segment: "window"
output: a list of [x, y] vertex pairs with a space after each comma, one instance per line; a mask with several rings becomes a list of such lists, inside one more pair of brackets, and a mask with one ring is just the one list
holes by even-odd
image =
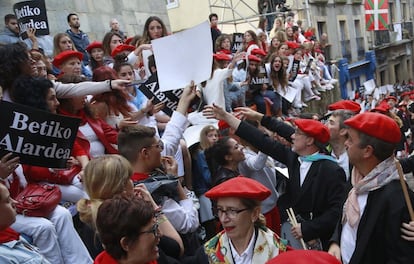
[[340, 33], [340, 39], [342, 55], [343, 57], [348, 59], [349, 63], [352, 59], [351, 50], [349, 36], [348, 37], [348, 32], [345, 20], [341, 20], [339, 21]]
[[326, 22], [324, 21], [318, 21], [317, 24], [317, 28], [319, 36], [319, 37], [323, 34], [321, 33], [326, 33], [327, 31], [326, 26]]
[[398, 80], [402, 80], [405, 78], [400, 78], [400, 64], [395, 64], [394, 67], [394, 71], [395, 79]]
[[356, 37], [357, 51], [358, 60], [360, 60], [364, 59], [365, 55], [365, 46], [364, 39], [361, 33], [361, 25], [360, 20], [354, 20], [354, 24]]
[[385, 81], [387, 81], [386, 78], [386, 73], [385, 75], [386, 71], [385, 70], [381, 70], [379, 76], [380, 74], [379, 78], [380, 76], [380, 85], [382, 85], [388, 82]]
[[389, 19], [388, 23], [391, 25], [394, 21], [395, 14], [395, 10], [394, 3], [389, 2]]

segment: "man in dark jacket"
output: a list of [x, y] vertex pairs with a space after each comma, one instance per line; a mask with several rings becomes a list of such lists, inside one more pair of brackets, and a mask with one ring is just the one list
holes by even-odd
[[214, 13], [210, 14], [209, 17], [210, 24], [212, 39], [213, 51], [214, 53], [216, 39], [221, 35], [221, 31], [218, 28], [218, 15]]
[[87, 51], [86, 52], [86, 48], [90, 43], [89, 39], [87, 34], [80, 30], [80, 25], [79, 18], [77, 14], [72, 13], [67, 16], [67, 21], [70, 27], [66, 32], [70, 37], [77, 50], [78, 51], [83, 53], [83, 63], [85, 66], [89, 64], [89, 55]]
[[[315, 120], [299, 119], [295, 121], [296, 129], [282, 122], [254, 111], [248, 108], [237, 108], [238, 112], [250, 119], [260, 121], [262, 126], [277, 133], [292, 143], [292, 148], [286, 147], [281, 143], [271, 138], [246, 122], [238, 119], [231, 114], [216, 106], [208, 106], [204, 112], [207, 117], [214, 117], [226, 121], [232, 128], [236, 129], [236, 135], [247, 141], [264, 153], [281, 162], [287, 166], [289, 174], [285, 192], [278, 200], [278, 207], [280, 211], [282, 227], [282, 237], [289, 239], [292, 246], [297, 247], [302, 245], [296, 241], [303, 239], [307, 247], [314, 247], [320, 241], [322, 248], [327, 249], [329, 239], [334, 231], [337, 221], [339, 220], [345, 195], [345, 172], [334, 160], [331, 156], [322, 154], [320, 151], [329, 140], [329, 131], [327, 127]], [[293, 226], [284, 232], [284, 226], [289, 226], [286, 209], [292, 208], [298, 219], [299, 224]]]
[[[382, 114], [368, 112], [352, 117], [344, 122], [348, 127], [348, 138], [345, 143], [350, 163], [354, 166], [352, 176], [353, 187], [344, 205], [343, 217], [332, 239], [329, 252], [346, 264], [362, 263], [366, 264], [391, 263], [414, 263], [414, 243], [401, 238], [401, 223], [407, 223], [409, 219], [408, 209], [405, 201], [394, 157], [394, 152], [401, 137], [400, 128], [394, 120]], [[414, 195], [410, 190], [408, 193], [412, 203], [414, 200]]]

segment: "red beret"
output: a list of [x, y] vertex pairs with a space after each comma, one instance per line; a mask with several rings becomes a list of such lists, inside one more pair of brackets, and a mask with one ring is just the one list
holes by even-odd
[[111, 56], [114, 57], [121, 52], [126, 51], [131, 51], [131, 52], [135, 50], [136, 48], [133, 46], [131, 45], [122, 44], [118, 45], [111, 53]]
[[211, 199], [216, 199], [224, 197], [234, 197], [252, 199], [262, 201], [271, 195], [271, 191], [266, 187], [259, 182], [255, 180], [242, 176], [237, 176], [226, 181], [212, 188], [204, 194], [205, 196]]
[[386, 100], [384, 99], [379, 105], [369, 111], [372, 112], [379, 112], [383, 114], [385, 114], [389, 112], [390, 108], [390, 107]]
[[297, 127], [306, 134], [318, 141], [322, 143], [326, 143], [329, 141], [330, 137], [329, 129], [323, 124], [320, 122], [316, 120], [310, 119], [297, 119], [293, 121]]
[[293, 49], [295, 49], [300, 48], [300, 44], [292, 41], [289, 41], [285, 43], [288, 45], [288, 48]]
[[337, 110], [349, 110], [357, 114], [361, 111], [361, 106], [357, 103], [353, 101], [349, 100], [341, 100], [329, 105], [328, 108], [328, 109], [332, 111]]
[[372, 112], [364, 112], [353, 117], [343, 122], [350, 127], [370, 136], [384, 141], [390, 143], [396, 143], [400, 142], [401, 136], [400, 129], [396, 122], [391, 118], [383, 114]]
[[229, 128], [230, 128], [229, 124], [226, 122], [222, 120], [219, 120], [218, 124], [218, 128], [219, 130], [223, 130]]
[[55, 56], [55, 57], [52, 64], [56, 67], [59, 68], [61, 64], [71, 57], [77, 57], [81, 62], [83, 58], [83, 54], [80, 52], [71, 50], [67, 50], [65, 51], [64, 51]]
[[102, 42], [95, 41], [91, 43], [86, 47], [86, 49], [90, 54], [92, 50], [92, 49], [97, 48], [99, 48], [103, 50], [103, 46]]
[[216, 60], [221, 61], [229, 61], [231, 60], [230, 56], [227, 55], [223, 53], [215, 53], [217, 54], [213, 54], [213, 58]]
[[386, 101], [393, 100], [397, 102], [398, 101], [396, 97], [392, 96], [387, 96], [385, 99]]
[[262, 49], [256, 48], [258, 49], [255, 49], [251, 50], [251, 54], [254, 55], [260, 55], [265, 56], [267, 55], [265, 51]]
[[133, 39], [135, 37], [129, 37], [125, 40], [125, 44], [129, 45]]
[[304, 33], [304, 37], [308, 38], [313, 36], [314, 35], [312, 31], [307, 31], [305, 32]]
[[309, 250], [293, 250], [291, 251], [283, 252], [274, 258], [268, 261], [267, 264], [340, 264], [340, 262], [333, 256], [328, 253], [323, 251]]
[[248, 55], [248, 60], [251, 61], [255, 61], [260, 63], [261, 61], [261, 59], [254, 55]]
[[400, 96], [400, 97], [409, 96], [413, 93], [410, 91], [411, 92], [405, 91], [407, 92], [403, 92]]

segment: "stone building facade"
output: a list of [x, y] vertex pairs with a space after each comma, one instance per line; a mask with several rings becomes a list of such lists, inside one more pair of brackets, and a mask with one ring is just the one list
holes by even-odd
[[[148, 17], [153, 15], [158, 16], [163, 20], [169, 30], [170, 28], [170, 23], [167, 15], [166, 0], [73, 0], [45, 0], [50, 30], [50, 34], [53, 35], [57, 33], [64, 32], [69, 28], [67, 22], [67, 15], [70, 13], [76, 13], [79, 17], [81, 26], [80, 29], [88, 34], [91, 41], [98, 40], [102, 40], [104, 34], [110, 30], [109, 22], [112, 18], [116, 18], [120, 23], [121, 30], [127, 33], [127, 36], [133, 36], [137, 34], [142, 34], [143, 29], [145, 22]], [[13, 4], [23, 1], [15, 0], [1, 0], [0, 5], [1, 29], [4, 25], [3, 19], [6, 14], [13, 13]]]

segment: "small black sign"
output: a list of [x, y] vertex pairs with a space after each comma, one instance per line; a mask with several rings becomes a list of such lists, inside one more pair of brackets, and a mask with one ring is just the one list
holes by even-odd
[[46, 9], [45, 0], [37, 0], [35, 1], [26, 1], [17, 3], [13, 5], [13, 9], [15, 14], [17, 18], [20, 29], [20, 34], [23, 39], [27, 39], [27, 29], [32, 28], [36, 29], [36, 35], [49, 35], [49, 28]]
[[162, 92], [159, 87], [158, 79], [156, 73], [151, 75], [148, 80], [139, 87], [139, 88], [144, 94], [148, 99], [154, 98], [153, 104], [157, 104], [163, 102], [166, 106], [161, 110], [169, 116], [176, 110], [179, 100], [183, 92], [183, 89], [174, 90], [170, 91]]

